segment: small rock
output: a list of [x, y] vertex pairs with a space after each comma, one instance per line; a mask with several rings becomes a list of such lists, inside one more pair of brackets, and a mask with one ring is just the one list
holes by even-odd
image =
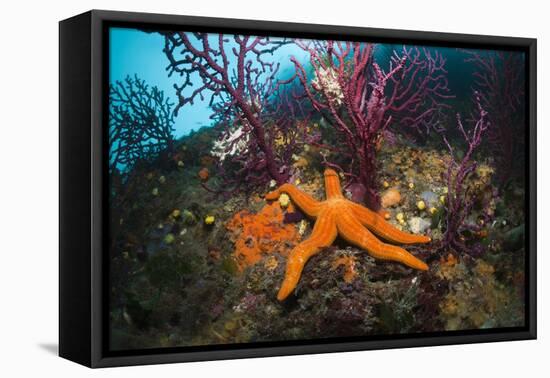
[[188, 210], [184, 210], [182, 214], [182, 219], [184, 224], [189, 225], [187, 226], [193, 225], [197, 223], [197, 219], [194, 214], [190, 211]]
[[306, 158], [302, 157], [298, 157], [293, 164], [293, 167], [296, 168], [305, 168], [309, 165], [309, 161]]
[[381, 206], [385, 208], [394, 206], [400, 203], [401, 199], [401, 195], [399, 191], [395, 188], [391, 188], [384, 192], [384, 193], [381, 198]]
[[430, 227], [431, 223], [431, 221], [425, 219], [420, 217], [414, 217], [408, 220], [409, 227], [412, 233], [417, 234], [422, 234]]
[[302, 237], [305, 232], [307, 228], [308, 223], [307, 222], [307, 221], [303, 219], [299, 224], [299, 228], [298, 232]]
[[208, 168], [204, 167], [198, 173], [198, 177], [202, 180], [200, 181], [206, 182], [209, 178], [209, 172]]
[[172, 233], [168, 233], [164, 238], [164, 242], [167, 244], [172, 244], [174, 242], [175, 238], [175, 237]]
[[425, 191], [420, 194], [420, 196], [422, 199], [428, 206], [432, 207], [438, 205], [439, 199], [437, 194], [432, 191]]
[[280, 195], [278, 201], [279, 199], [280, 206], [283, 208], [287, 208], [290, 203], [290, 197], [285, 193], [284, 193]]
[[363, 184], [359, 183], [353, 183], [346, 189], [346, 193], [348, 198], [357, 203], [361, 203], [365, 200], [366, 190], [365, 186]]

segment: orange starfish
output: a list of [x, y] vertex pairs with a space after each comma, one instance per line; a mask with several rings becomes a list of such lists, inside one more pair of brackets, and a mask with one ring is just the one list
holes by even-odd
[[326, 195], [327, 199], [321, 202], [317, 201], [309, 195], [299, 190], [296, 186], [289, 184], [284, 184], [276, 190], [267, 194], [265, 198], [269, 200], [275, 200], [283, 193], [288, 194], [297, 206], [310, 217], [317, 219], [309, 238], [296, 246], [290, 253], [287, 263], [285, 278], [277, 296], [278, 300], [283, 301], [294, 290], [299, 280], [305, 264], [311, 257], [332, 244], [338, 235], [350, 243], [364, 249], [374, 258], [400, 262], [410, 267], [421, 270], [427, 270], [429, 266], [402, 248], [381, 242], [373, 233], [389, 242], [405, 244], [426, 243], [432, 241], [428, 236], [415, 235], [404, 232], [387, 223], [380, 215], [356, 203], [347, 200], [342, 193], [339, 179], [337, 173], [331, 169], [327, 169], [324, 173]]

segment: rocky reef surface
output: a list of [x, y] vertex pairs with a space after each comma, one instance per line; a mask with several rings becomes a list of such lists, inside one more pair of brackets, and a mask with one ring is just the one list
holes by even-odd
[[[113, 350], [372, 335], [521, 326], [524, 321], [524, 227], [522, 223], [525, 194], [521, 186], [513, 183], [497, 198], [493, 184], [494, 162], [488, 158], [480, 162], [466, 182], [474, 202], [467, 218], [477, 229], [462, 234], [464, 245], [479, 245], [481, 253], [460, 253], [440, 243], [445, 232], [445, 203], [448, 193], [445, 174], [451, 158], [446, 149], [426, 144], [421, 147], [398, 139], [380, 146], [377, 184], [382, 207], [380, 211], [389, 223], [407, 232], [430, 235], [433, 243], [405, 248], [430, 265], [426, 272], [410, 269], [398, 263], [375, 260], [365, 251], [338, 240], [308, 261], [294, 295], [282, 302], [277, 300], [277, 293], [285, 273], [286, 256], [293, 247], [311, 233], [312, 223], [296, 208], [288, 197], [269, 203], [262, 197], [276, 186], [275, 182], [258, 185], [246, 191], [214, 193], [208, 189], [222, 182], [210, 152], [217, 131], [205, 128], [175, 142], [175, 153], [168, 159], [137, 167], [123, 184], [112, 178], [112, 187], [118, 190], [112, 200], [109, 267], [110, 271], [110, 342]], [[291, 182], [317, 199], [324, 198], [321, 155], [314, 145], [307, 145], [292, 157]], [[353, 188], [347, 188], [346, 195], [353, 199]], [[492, 221], [485, 222], [487, 211]]]

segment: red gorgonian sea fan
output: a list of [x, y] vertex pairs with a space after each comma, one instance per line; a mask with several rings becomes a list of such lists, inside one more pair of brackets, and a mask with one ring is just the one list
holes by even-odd
[[308, 98], [312, 105], [342, 138], [342, 146], [325, 146], [339, 158], [325, 163], [341, 171], [349, 178], [348, 185], [353, 185], [370, 208], [377, 210], [381, 207], [377, 189], [377, 147], [384, 132], [390, 126], [413, 129], [420, 133], [435, 123], [443, 105], [442, 100], [450, 97], [445, 68], [445, 60], [439, 53], [424, 49], [404, 47], [392, 55], [386, 71], [374, 59], [374, 50], [376, 45], [367, 43], [330, 41], [297, 41], [300, 47], [309, 53], [309, 63], [313, 70], [313, 77], [309, 77], [305, 68], [296, 58], [290, 58], [295, 66], [297, 75], [304, 89], [304, 95]]

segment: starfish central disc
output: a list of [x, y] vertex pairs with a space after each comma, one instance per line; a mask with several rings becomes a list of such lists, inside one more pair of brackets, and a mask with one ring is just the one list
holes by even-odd
[[333, 169], [327, 169], [324, 173], [326, 197], [325, 201], [319, 201], [290, 184], [284, 184], [274, 191], [269, 193], [264, 197], [268, 200], [276, 200], [282, 193], [286, 193], [301, 210], [311, 218], [316, 220], [310, 237], [296, 246], [290, 253], [287, 262], [285, 276], [277, 297], [281, 301], [287, 298], [297, 286], [303, 269], [308, 260], [324, 248], [330, 246], [339, 235], [349, 243], [366, 250], [373, 257], [377, 259], [396, 261], [415, 269], [427, 270], [429, 266], [402, 248], [380, 241], [377, 236], [389, 242], [403, 244], [426, 243], [432, 241], [428, 236], [410, 234], [397, 229], [385, 221], [381, 216], [365, 207], [348, 200], [343, 196], [338, 175]]

